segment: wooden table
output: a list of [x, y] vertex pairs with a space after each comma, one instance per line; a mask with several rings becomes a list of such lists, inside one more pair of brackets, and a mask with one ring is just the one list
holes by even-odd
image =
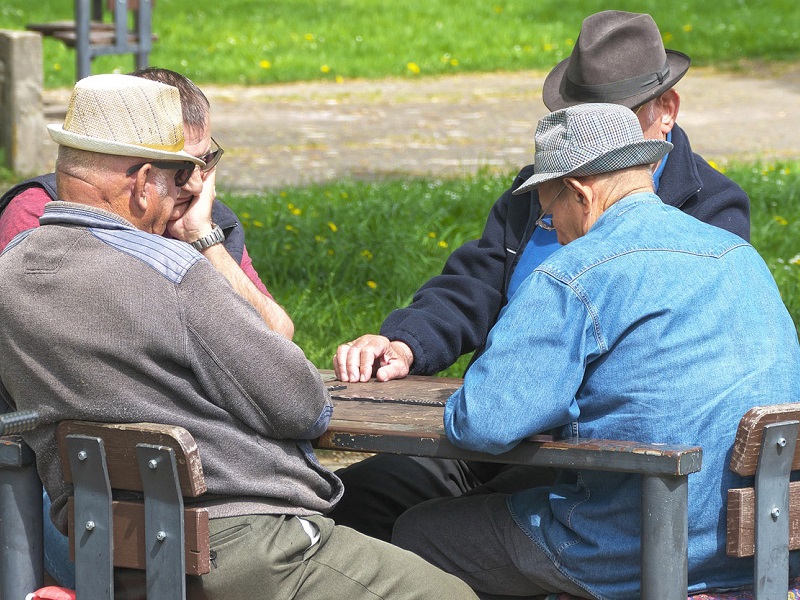
[[625, 441], [597, 440], [561, 441], [545, 436], [536, 436], [501, 455], [490, 455], [458, 448], [451, 444], [444, 433], [443, 408], [447, 399], [462, 383], [462, 379], [412, 376], [391, 382], [343, 383], [335, 380], [331, 371], [321, 371], [334, 402], [333, 418], [326, 432], [317, 441], [317, 448], [375, 453], [389, 453], [579, 469], [639, 473], [642, 478], [642, 600], [686, 600], [688, 577], [688, 475], [701, 469], [702, 450], [698, 447], [647, 444]]

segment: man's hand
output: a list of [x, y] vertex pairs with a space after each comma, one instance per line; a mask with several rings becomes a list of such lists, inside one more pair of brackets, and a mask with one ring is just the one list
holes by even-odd
[[216, 169], [198, 175], [199, 168], [192, 176], [200, 178], [202, 186], [198, 195], [190, 195], [186, 198], [187, 186], [181, 191], [171, 219], [167, 225], [167, 230], [172, 237], [179, 240], [190, 242], [201, 238], [211, 232], [212, 228], [211, 212], [213, 203], [216, 197], [215, 186]]
[[337, 378], [345, 382], [367, 382], [374, 373], [379, 382], [402, 378], [407, 376], [414, 359], [413, 353], [406, 343], [399, 341], [391, 341], [387, 338], [379, 335], [368, 334], [360, 337], [352, 342], [340, 345], [334, 357], [333, 364]]

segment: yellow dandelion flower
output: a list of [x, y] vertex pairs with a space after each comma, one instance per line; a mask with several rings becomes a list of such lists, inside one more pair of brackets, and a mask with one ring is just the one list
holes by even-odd
[[315, 241], [319, 243], [324, 243], [326, 240], [327, 239], [323, 236], [318, 234], [314, 236]]
[[788, 221], [784, 217], [777, 215], [773, 217], [773, 220], [779, 224], [780, 225], [784, 226], [788, 225]]
[[414, 62], [410, 62], [408, 63], [407, 64], [407, 68], [411, 73], [416, 75], [420, 73], [421, 71], [419, 65]]
[[291, 212], [292, 215], [299, 216], [302, 214], [302, 210], [299, 208], [292, 208], [290, 212]]
[[441, 248], [446, 248], [448, 247], [448, 243], [446, 241], [442, 240], [440, 240], [437, 245]]
[[262, 60], [259, 62], [259, 66], [263, 69], [270, 69], [272, 65], [270, 61], [266, 60]]
[[371, 280], [368, 280], [366, 283], [367, 286], [372, 289], [376, 289], [378, 286], [378, 285], [375, 281]]
[[254, 220], [253, 223], [254, 226], [260, 228], [264, 226], [264, 223], [260, 221], [256, 220]]
[[327, 224], [330, 230], [335, 233], [336, 232], [338, 231], [338, 228], [335, 223], [331, 222], [327, 222], [329, 223]]
[[344, 83], [344, 79], [341, 75], [337, 75], [335, 78], [335, 82], [338, 84], [340, 84]]
[[340, 196], [341, 196], [342, 199], [347, 199], [349, 196], [347, 192], [341, 192]]
[[62, 68], [61, 64], [59, 63], [54, 63], [53, 65], [53, 69], [56, 71], [60, 71]]
[[428, 237], [432, 239], [437, 237], [437, 236], [436, 232], [431, 231], [427, 233]]
[[284, 245], [284, 250], [289, 251], [293, 250], [291, 244], [288, 244], [288, 243]]
[[503, 12], [503, 8], [501, 6], [495, 5], [493, 8], [494, 12], [497, 14], [499, 14]]
[[708, 162], [710, 166], [721, 173], [723, 173], [727, 170], [723, 167], [722, 167], [712, 160], [709, 160]]
[[684, 26], [683, 24], [682, 30], [687, 33], [691, 32], [692, 30], [692, 25], [690, 24], [685, 24]]
[[368, 261], [372, 260], [373, 256], [372, 252], [367, 249], [363, 249], [360, 255]]
[[305, 40], [308, 41], [313, 41], [314, 39], [314, 34], [310, 33], [306, 33], [304, 37]]
[[327, 252], [328, 255], [331, 256], [334, 254], [334, 250], [332, 249], [328, 249]]
[[279, 193], [280, 197], [284, 198], [288, 196], [287, 192], [283, 191], [282, 191]]
[[285, 227], [286, 230], [290, 232], [296, 232], [298, 231], [297, 228], [290, 224], [287, 224]]
[[322, 64], [324, 65], [321, 65], [320, 70], [321, 72], [326, 74], [330, 72], [331, 70], [330, 66], [326, 64]]
[[544, 45], [543, 43], [543, 49], [545, 52], [549, 52], [553, 50], [553, 45], [549, 43], [545, 43]]
[[784, 175], [789, 175], [791, 172], [790, 168], [788, 167], [786, 167], [780, 172]]
[[458, 59], [452, 58], [450, 61], [450, 65], [453, 66], [458, 66], [459, 64], [459, 63]]
[[241, 214], [240, 212], [240, 217], [245, 219], [249, 219], [251, 217], [250, 213], [246, 212], [242, 212]]
[[666, 45], [667, 44], [672, 41], [672, 40], [674, 36], [669, 32], [665, 32], [662, 37], [663, 37], [663, 41]]

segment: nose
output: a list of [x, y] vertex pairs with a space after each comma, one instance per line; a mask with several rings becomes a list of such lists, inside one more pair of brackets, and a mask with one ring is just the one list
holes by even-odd
[[187, 182], [183, 187], [182, 190], [193, 196], [199, 195], [202, 189], [203, 183], [202, 170], [196, 166]]

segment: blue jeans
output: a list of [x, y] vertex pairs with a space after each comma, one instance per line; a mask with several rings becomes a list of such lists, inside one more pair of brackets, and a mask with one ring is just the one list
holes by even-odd
[[57, 581], [60, 585], [75, 590], [75, 565], [69, 558], [69, 551], [68, 538], [61, 533], [55, 526], [49, 516], [51, 501], [46, 491], [43, 491], [43, 511], [44, 523], [43, 527], [44, 541], [44, 565], [47, 573]]

